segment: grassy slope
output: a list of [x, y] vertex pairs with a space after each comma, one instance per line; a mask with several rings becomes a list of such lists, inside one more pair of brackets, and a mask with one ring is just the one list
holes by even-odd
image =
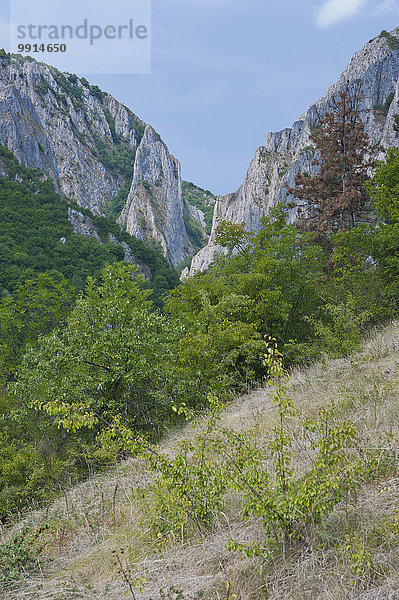
[[[44, 511], [31, 514], [24, 521], [31, 523], [49, 522], [48, 551], [55, 560], [45, 570], [45, 574], [25, 581], [22, 588], [6, 591], [3, 597], [12, 600], [64, 600], [68, 598], [116, 600], [124, 597], [127, 587], [113, 562], [112, 550], [124, 548], [123, 560], [132, 566], [132, 577], [145, 577], [144, 591], [135, 590], [137, 600], [175, 598], [175, 595], [161, 597], [158, 590], [176, 586], [184, 591], [183, 599], [196, 598], [198, 590], [204, 590], [206, 599], [227, 599], [225, 583], [231, 581], [231, 593], [243, 600], [256, 599], [358, 599], [395, 598], [399, 584], [399, 476], [391, 473], [386, 480], [379, 480], [362, 487], [357, 495], [347, 503], [338, 505], [323, 525], [315, 527], [308, 543], [292, 548], [262, 575], [253, 560], [227, 551], [224, 544], [232, 536], [246, 541], [260, 534], [256, 521], [241, 523], [239, 517], [239, 501], [232, 496], [227, 499], [223, 514], [217, 520], [212, 531], [195, 535], [188, 541], [158, 538], [151, 528], [146, 489], [148, 482], [143, 463], [131, 459], [106, 475], [99, 476], [73, 489]], [[399, 322], [368, 339], [361, 353], [347, 359], [322, 362], [293, 374], [293, 398], [306, 414], [333, 403], [337, 413], [356, 421], [365, 445], [395, 448], [399, 445]], [[259, 437], [266, 436], [274, 418], [269, 391], [261, 389], [237, 400], [226, 408], [223, 418], [228, 425], [241, 430], [256, 424]], [[178, 440], [192, 434], [189, 428], [172, 434], [162, 445], [172, 452]], [[359, 546], [348, 547], [345, 535], [358, 536]], [[303, 453], [298, 452], [296, 468], [300, 469], [305, 459]]]

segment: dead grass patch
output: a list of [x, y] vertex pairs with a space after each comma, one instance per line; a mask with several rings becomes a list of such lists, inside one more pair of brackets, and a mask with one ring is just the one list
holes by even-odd
[[[225, 544], [230, 537], [249, 542], [262, 534], [257, 520], [242, 522], [240, 518], [240, 502], [234, 494], [229, 495], [211, 531], [194, 533], [188, 541], [177, 537], [157, 541], [148, 518], [148, 491], [149, 477], [143, 462], [132, 459], [68, 491], [47, 509], [33, 512], [24, 519], [25, 524], [39, 525], [46, 522], [52, 526], [48, 535], [48, 552], [53, 560], [43, 576], [27, 579], [21, 587], [0, 592], [0, 597], [9, 600], [62, 600], [73, 599], [120, 600], [128, 590], [113, 564], [112, 549], [122, 549], [133, 578], [145, 578], [144, 591], [137, 591], [137, 600], [161, 600], [160, 589], [167, 590], [172, 586], [183, 591], [183, 600], [195, 599], [202, 592], [208, 600], [227, 600], [226, 584], [230, 582], [230, 596], [243, 600], [391, 600], [399, 598], [399, 479], [392, 470], [365, 484], [348, 502], [339, 504], [323, 523], [310, 531], [305, 542], [291, 548], [268, 564], [228, 551]], [[292, 374], [292, 395], [297, 406], [307, 415], [314, 415], [319, 408], [332, 405], [337, 414], [355, 422], [365, 448], [385, 449], [397, 464], [399, 448], [399, 322], [369, 336], [361, 352], [349, 358], [331, 361], [326, 359], [305, 369], [295, 369]], [[253, 429], [262, 444], [274, 422], [270, 390], [259, 388], [227, 405], [222, 417], [222, 425], [240, 431]], [[192, 426], [171, 433], [160, 447], [172, 455], [178, 442], [195, 434]], [[307, 463], [299, 441], [296, 460], [298, 471]]]

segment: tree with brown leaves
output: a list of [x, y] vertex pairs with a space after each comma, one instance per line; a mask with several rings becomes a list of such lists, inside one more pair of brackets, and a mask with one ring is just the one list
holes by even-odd
[[316, 174], [298, 173], [295, 179], [296, 188], [287, 187], [288, 193], [300, 200], [297, 223], [300, 229], [314, 232], [319, 236], [352, 228], [361, 217], [368, 197], [364, 185], [369, 178], [374, 164], [373, 155], [375, 150], [364, 130], [364, 125], [359, 112], [360, 93], [358, 89], [351, 95], [348, 85], [334, 102], [333, 107], [320, 121], [318, 126], [314, 128], [310, 138], [318, 152], [311, 164], [315, 167], [319, 167]]

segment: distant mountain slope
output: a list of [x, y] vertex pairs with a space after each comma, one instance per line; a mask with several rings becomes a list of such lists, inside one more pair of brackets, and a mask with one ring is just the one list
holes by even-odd
[[183, 195], [185, 202], [190, 206], [196, 210], [197, 215], [197, 219], [203, 226], [208, 236], [211, 232], [214, 207], [216, 198], [209, 190], [205, 190], [197, 186], [191, 182], [183, 181], [182, 183]]
[[[330, 87], [325, 96], [310, 106], [308, 110], [291, 127], [275, 133], [268, 133], [265, 145], [258, 148], [249, 168], [242, 186], [234, 193], [218, 198], [215, 207], [213, 225], [208, 245], [200, 251], [193, 259], [190, 273], [207, 270], [216, 253], [223, 250], [215, 244], [215, 231], [219, 221], [228, 220], [236, 224], [243, 223], [249, 230], [258, 230], [261, 218], [278, 202], [287, 202], [285, 183], [293, 188], [296, 174], [305, 170], [309, 172], [315, 169], [311, 164], [314, 155], [308, 151], [311, 129], [331, 108], [334, 97], [349, 83], [350, 88], [359, 87], [362, 95], [360, 110], [366, 131], [372, 141], [385, 149], [399, 144], [399, 133], [394, 130], [393, 125], [399, 112], [399, 26], [389, 33], [384, 31], [355, 54], [336, 83]], [[295, 208], [291, 214], [291, 218], [295, 218]]]
[[96, 214], [116, 218], [123, 212], [120, 222], [131, 234], [145, 241], [155, 240], [161, 247], [170, 264], [177, 265], [193, 254], [194, 249], [187, 234], [184, 221], [184, 208], [179, 161], [169, 154], [167, 147], [157, 134], [131, 111], [105, 92], [72, 74], [62, 73], [55, 68], [18, 55], [8, 56], [3, 52], [0, 56], [0, 144], [6, 146], [26, 167], [39, 169], [52, 178], [58, 191], [73, 199], [82, 207]]
[[84, 287], [87, 276], [98, 276], [105, 264], [123, 260], [135, 266], [148, 280], [147, 285], [154, 290], [153, 301], [159, 306], [163, 293], [177, 285], [178, 279], [175, 271], [170, 268], [166, 260], [157, 250], [147, 247], [140, 241], [119, 230], [116, 224], [103, 217], [96, 216], [57, 193], [51, 180], [44, 180], [42, 174], [20, 165], [14, 156], [4, 147], [0, 145], [0, 294], [11, 293], [26, 280], [44, 272], [59, 272], [79, 289]]

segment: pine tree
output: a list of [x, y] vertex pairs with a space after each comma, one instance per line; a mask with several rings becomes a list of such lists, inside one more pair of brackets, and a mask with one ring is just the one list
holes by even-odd
[[333, 107], [313, 130], [310, 139], [314, 144], [320, 155], [311, 162], [312, 166], [319, 167], [317, 173], [312, 176], [307, 173], [298, 173], [295, 179], [296, 188], [287, 187], [288, 193], [300, 200], [297, 223], [300, 229], [314, 232], [320, 236], [334, 232], [352, 228], [363, 214], [368, 197], [364, 185], [370, 176], [370, 172], [374, 164], [373, 155], [374, 148], [364, 130], [364, 125], [359, 113], [360, 94], [358, 89], [351, 96], [348, 85], [339, 95], [338, 100], [334, 100]]

